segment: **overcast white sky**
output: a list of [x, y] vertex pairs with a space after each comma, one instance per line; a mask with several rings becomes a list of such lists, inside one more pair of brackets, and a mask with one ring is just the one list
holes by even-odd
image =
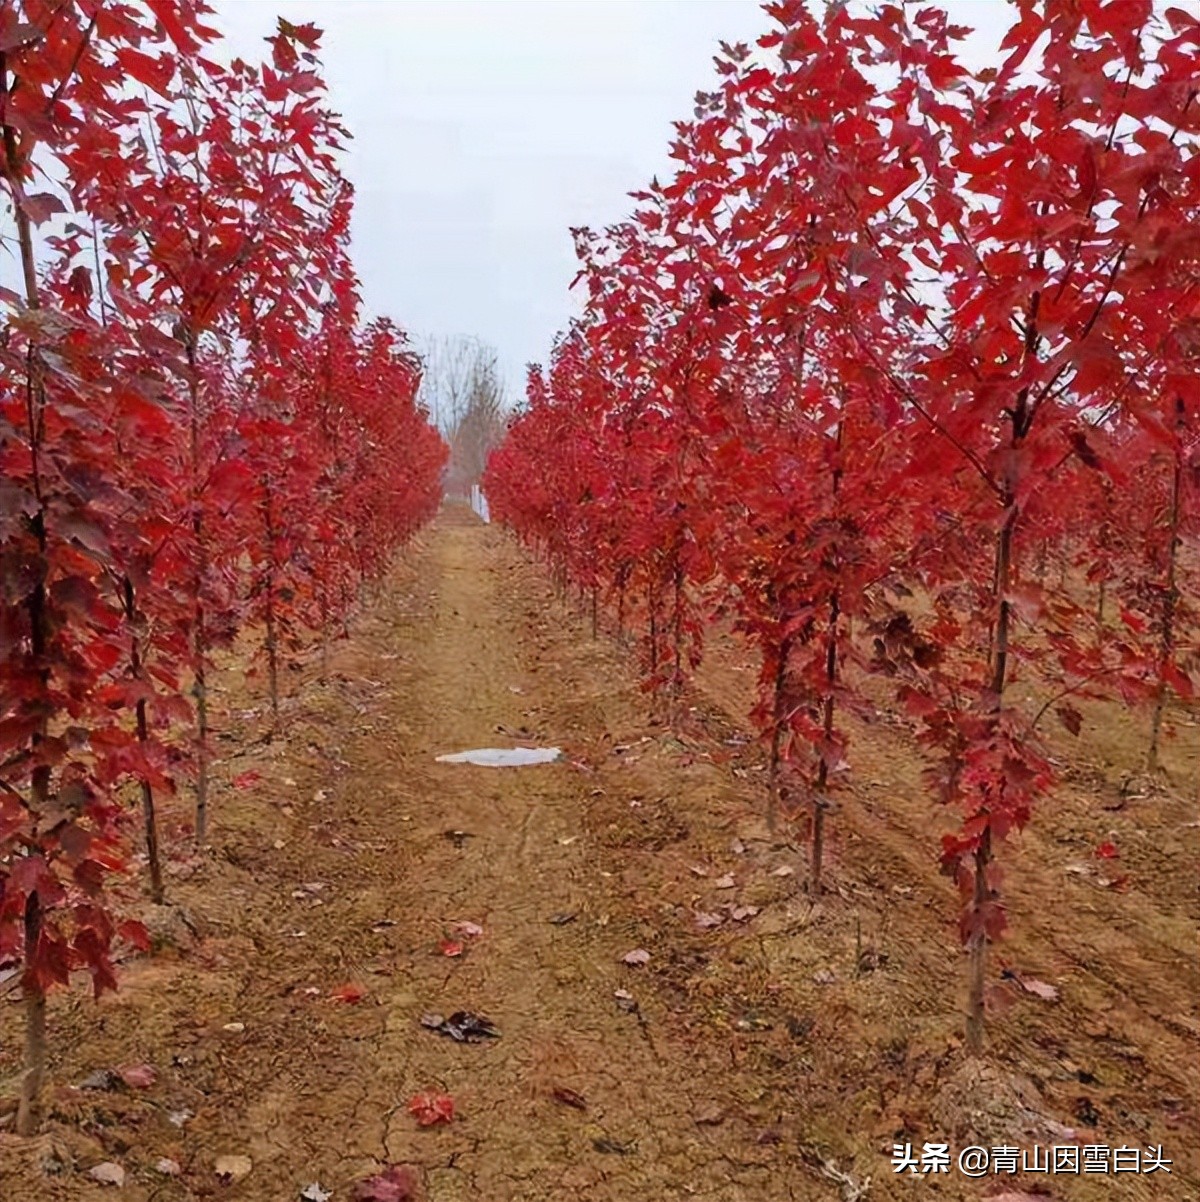
[[[233, 54], [260, 60], [279, 13], [295, 22], [314, 21], [325, 30], [323, 57], [333, 102], [354, 136], [345, 167], [358, 192], [353, 241], [369, 313], [390, 316], [417, 336], [473, 334], [497, 347], [512, 392], [523, 389], [524, 363], [546, 359], [553, 338], [574, 310], [567, 290], [576, 268], [568, 227], [605, 224], [622, 218], [631, 206], [626, 193], [644, 186], [655, 173], [668, 177], [671, 121], [690, 116], [694, 92], [711, 86], [717, 41], [751, 41], [771, 26], [755, 0], [216, 0], [217, 20]], [[1004, 0], [950, 0], [954, 19], [996, 30], [1009, 23]]]

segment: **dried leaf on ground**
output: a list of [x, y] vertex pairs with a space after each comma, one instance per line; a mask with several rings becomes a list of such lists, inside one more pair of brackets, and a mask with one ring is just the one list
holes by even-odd
[[216, 1175], [225, 1181], [231, 1183], [239, 1181], [246, 1177], [252, 1170], [253, 1165], [251, 1159], [244, 1155], [233, 1154], [219, 1156], [215, 1161], [214, 1168]]
[[448, 1037], [457, 1042], [477, 1042], [487, 1038], [499, 1038], [501, 1033], [489, 1019], [482, 1015], [467, 1011], [457, 1011], [447, 1018], [434, 1014], [425, 1014], [420, 1020], [422, 1026]]
[[79, 1089], [84, 1090], [110, 1091], [116, 1088], [120, 1083], [121, 1079], [119, 1074], [110, 1069], [99, 1069], [88, 1075], [80, 1084]]
[[118, 1070], [119, 1076], [129, 1088], [148, 1089], [154, 1085], [157, 1075], [155, 1069], [150, 1064], [142, 1064], [123, 1067]]
[[353, 1194], [354, 1202], [415, 1202], [419, 1195], [418, 1179], [414, 1170], [408, 1165], [399, 1164], [391, 1166], [382, 1173], [358, 1183]]
[[450, 1096], [431, 1092], [422, 1092], [410, 1099], [407, 1108], [408, 1112], [415, 1117], [419, 1125], [423, 1127], [452, 1122], [455, 1115], [454, 1102]]
[[1013, 976], [1024, 991], [1048, 1001], [1057, 1001], [1060, 995], [1056, 987], [1040, 980], [1032, 978], [1019, 977]]
[[94, 1166], [88, 1171], [88, 1175], [93, 1179], [105, 1185], [115, 1186], [119, 1188], [124, 1186], [126, 1175], [124, 1168], [115, 1162], [103, 1162]]
[[637, 1149], [635, 1142], [621, 1142], [606, 1135], [592, 1140], [592, 1146], [597, 1152], [609, 1154], [626, 1155], [634, 1154]]
[[571, 1088], [563, 1086], [553, 1088], [552, 1095], [555, 1100], [562, 1104], [582, 1111], [587, 1109], [587, 1102], [584, 1096]]

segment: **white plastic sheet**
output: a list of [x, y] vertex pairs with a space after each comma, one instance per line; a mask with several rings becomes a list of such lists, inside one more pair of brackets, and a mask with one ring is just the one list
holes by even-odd
[[561, 748], [553, 747], [548, 748], [484, 748], [437, 756], [437, 762], [446, 763], [465, 763], [479, 766], [500, 767], [516, 767], [553, 762], [562, 758]]

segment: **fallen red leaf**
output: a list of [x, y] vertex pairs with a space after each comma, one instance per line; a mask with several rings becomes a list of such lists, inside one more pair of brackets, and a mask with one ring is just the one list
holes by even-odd
[[348, 983], [330, 992], [330, 999], [350, 1004], [359, 1003], [367, 993], [363, 987], [355, 983]]
[[156, 1082], [156, 1070], [149, 1063], [119, 1068], [118, 1073], [127, 1086], [131, 1088], [148, 1089]]
[[1104, 841], [1095, 848], [1095, 857], [1103, 859], [1109, 859], [1118, 858], [1119, 854], [1119, 850], [1113, 842], [1109, 841]]
[[443, 938], [438, 945], [441, 954], [448, 957], [458, 957], [462, 955], [465, 947], [461, 941], [454, 940], [447, 938]]
[[233, 785], [240, 789], [245, 789], [251, 787], [262, 779], [261, 774], [254, 770], [248, 770], [233, 778]]
[[144, 924], [135, 920], [125, 920], [118, 925], [117, 934], [139, 950], [146, 952], [150, 951], [151, 945], [150, 936]]
[[452, 1098], [447, 1095], [424, 1092], [413, 1096], [408, 1105], [408, 1112], [416, 1117], [418, 1124], [423, 1127], [430, 1126], [440, 1123], [448, 1123], [454, 1120], [454, 1103]]
[[553, 1088], [552, 1095], [555, 1100], [562, 1104], [582, 1111], [587, 1109], [587, 1102], [584, 1096], [571, 1088], [563, 1086]]
[[407, 1165], [392, 1165], [383, 1173], [358, 1183], [353, 1196], [355, 1202], [414, 1202], [418, 1195], [417, 1179], [413, 1170]]

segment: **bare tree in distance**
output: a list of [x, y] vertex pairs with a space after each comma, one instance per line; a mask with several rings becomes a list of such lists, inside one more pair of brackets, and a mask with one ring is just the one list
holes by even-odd
[[465, 497], [481, 477], [489, 453], [503, 438], [509, 407], [495, 349], [474, 337], [454, 336], [429, 340], [422, 355], [424, 367], [419, 400], [427, 407], [434, 423], [446, 439], [451, 451], [444, 482], [445, 495]]

